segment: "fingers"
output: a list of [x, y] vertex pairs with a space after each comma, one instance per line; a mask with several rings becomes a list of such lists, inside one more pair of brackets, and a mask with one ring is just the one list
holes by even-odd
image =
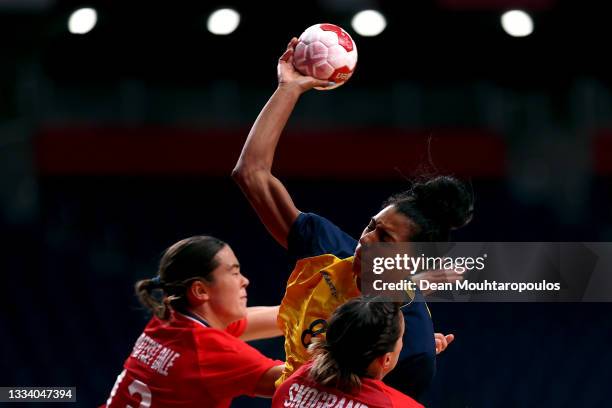
[[294, 37], [290, 40], [290, 41], [287, 46], [287, 49], [291, 48], [291, 49], [295, 48], [295, 47], [299, 41], [298, 38]]
[[449, 282], [453, 282], [459, 280], [463, 280], [464, 276], [451, 269], [439, 269], [437, 270], [431, 270], [425, 271], [421, 273], [422, 277], [430, 282], [440, 283]]
[[334, 82], [330, 82], [326, 80], [321, 80], [314, 78], [313, 77], [314, 83], [313, 87], [318, 87], [325, 88], [333, 86], [337, 84]]
[[288, 44], [286, 49], [282, 56], [281, 56], [280, 60], [287, 62], [289, 62], [290, 59], [293, 54], [295, 47], [299, 41], [296, 37], [293, 37]]
[[441, 342], [439, 339], [436, 339], [435, 345], [435, 349], [436, 355], [440, 354], [443, 350]]
[[438, 354], [445, 350], [448, 345], [448, 343], [444, 335], [440, 333], [434, 333], [435, 341], [436, 354]]
[[454, 334], [443, 335], [442, 333], [436, 333], [434, 334], [435, 342], [435, 346], [436, 354], [439, 354], [445, 350], [451, 342], [453, 342], [455, 338]]
[[297, 37], [293, 37], [288, 44], [286, 49], [284, 53], [282, 55], [279, 60], [282, 61], [287, 62], [291, 62], [291, 58], [292, 58], [295, 47], [299, 41]]
[[458, 273], [452, 270], [448, 271], [447, 271], [445, 275], [446, 281], [447, 282], [461, 281], [465, 278], [464, 277], [462, 274], [458, 274]]
[[287, 48], [287, 49], [280, 58], [280, 60], [285, 62], [289, 62], [292, 56], [294, 51], [293, 48]]

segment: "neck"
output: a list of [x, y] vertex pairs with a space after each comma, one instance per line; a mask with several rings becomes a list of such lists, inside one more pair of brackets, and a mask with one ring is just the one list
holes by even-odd
[[369, 377], [376, 380], [381, 380], [384, 378], [385, 374], [380, 366], [374, 362], [372, 362], [368, 368], [367, 373], [368, 377]]
[[229, 323], [224, 322], [224, 321], [209, 310], [205, 305], [201, 305], [200, 307], [196, 307], [190, 308], [187, 310], [202, 319], [211, 327], [218, 329], [223, 330], [227, 327]]

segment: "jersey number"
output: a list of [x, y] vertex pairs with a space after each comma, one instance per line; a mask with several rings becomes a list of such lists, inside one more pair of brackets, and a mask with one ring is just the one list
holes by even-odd
[[[138, 380], [133, 380], [131, 384], [128, 387], [128, 391], [131, 396], [136, 394], [140, 395], [141, 401], [138, 408], [150, 408], [152, 400], [151, 392], [146, 384]], [[116, 394], [117, 390], [125, 375], [127, 371], [123, 370], [121, 374], [119, 375], [115, 384], [111, 392], [111, 394], [107, 402], [107, 406], [111, 406], [112, 399]], [[126, 408], [134, 408], [127, 404]]]
[[[135, 380], [129, 385], [128, 390], [130, 395], [139, 394], [141, 397], [141, 401], [138, 408], [149, 408], [151, 405], [151, 392], [146, 384], [138, 380]], [[133, 408], [129, 404], [126, 408]]]
[[303, 331], [301, 337], [301, 341], [304, 348], [308, 348], [311, 342], [312, 338], [316, 337], [321, 334], [325, 333], [327, 329], [327, 322], [323, 319], [317, 319], [310, 324], [309, 328]]

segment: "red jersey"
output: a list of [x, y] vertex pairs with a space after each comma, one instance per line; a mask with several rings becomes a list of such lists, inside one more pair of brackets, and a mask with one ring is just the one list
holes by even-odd
[[381, 381], [367, 378], [362, 378], [361, 388], [350, 394], [345, 393], [337, 389], [320, 385], [310, 379], [308, 375], [313, 362], [309, 362], [300, 368], [277, 389], [273, 397], [272, 408], [324, 407], [335, 408], [397, 408], [423, 408], [423, 406], [411, 398], [388, 386]]
[[233, 398], [242, 395], [253, 395], [256, 385], [263, 374], [271, 368], [282, 363], [265, 357], [261, 353], [238, 338], [246, 328], [246, 319], [233, 323], [224, 331], [209, 327], [198, 319], [173, 311], [171, 317], [167, 322], [153, 317], [136, 342], [132, 352], [125, 362], [123, 372], [119, 375], [105, 406], [109, 408], [123, 408], [127, 406], [144, 408], [169, 407], [209, 407], [214, 408], [229, 407]]

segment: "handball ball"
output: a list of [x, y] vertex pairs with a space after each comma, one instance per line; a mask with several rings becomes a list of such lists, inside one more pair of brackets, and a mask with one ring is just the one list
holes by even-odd
[[315, 89], [328, 90], [340, 86], [350, 78], [356, 66], [357, 60], [357, 51], [356, 44], [348, 33], [338, 26], [331, 24], [316, 24], [306, 29], [301, 35], [294, 51], [293, 64], [300, 73], [323, 80], [327, 80], [337, 84], [333, 86]]

